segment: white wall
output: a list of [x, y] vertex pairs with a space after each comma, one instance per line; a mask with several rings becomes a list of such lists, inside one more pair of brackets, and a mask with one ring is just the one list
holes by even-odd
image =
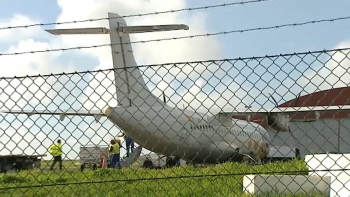
[[[339, 119], [324, 119], [313, 122], [294, 122], [290, 123], [290, 128], [293, 136], [289, 133], [279, 133], [272, 142], [272, 146], [281, 146], [285, 145], [290, 146], [298, 146], [300, 150], [302, 156], [309, 153], [321, 153], [334, 151], [335, 152], [350, 152], [350, 119], [341, 119], [339, 123]], [[276, 132], [270, 129], [268, 130], [272, 141]], [[299, 143], [297, 145], [293, 137], [294, 136]], [[339, 142], [339, 151], [338, 148], [338, 140]], [[340, 134], [339, 139], [338, 134]]]

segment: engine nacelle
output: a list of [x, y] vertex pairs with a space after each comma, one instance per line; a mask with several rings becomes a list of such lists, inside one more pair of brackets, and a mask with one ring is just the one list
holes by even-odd
[[272, 128], [277, 132], [289, 132], [289, 124], [290, 120], [289, 116], [282, 113], [273, 113], [268, 115], [267, 118], [268, 125]]

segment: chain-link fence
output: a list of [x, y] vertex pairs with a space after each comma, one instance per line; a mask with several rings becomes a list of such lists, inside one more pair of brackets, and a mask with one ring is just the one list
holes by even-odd
[[[315, 166], [310, 166], [307, 157], [328, 152], [344, 153], [350, 151], [350, 124], [346, 107], [350, 93], [348, 85], [350, 79], [348, 49], [271, 56], [143, 66], [117, 70], [94, 71], [8, 78], [0, 80], [2, 110], [1, 118], [0, 196], [213, 196], [242, 196], [247, 181], [245, 175], [264, 174], [282, 180], [281, 175], [306, 175], [318, 172]], [[293, 181], [280, 183], [266, 179], [266, 185], [273, 188], [290, 190], [292, 195], [297, 185], [302, 195], [309, 196], [313, 193], [322, 196], [328, 196], [327, 192], [308, 190], [305, 181], [296, 177]], [[284, 106], [285, 113], [271, 112], [266, 109], [276, 109]], [[331, 158], [326, 158], [327, 162], [320, 161], [319, 165], [331, 166]], [[345, 167], [346, 159], [332, 162]], [[118, 105], [118, 99], [131, 105], [125, 106]], [[121, 82], [125, 73], [129, 75], [126, 82]], [[318, 179], [316, 189], [321, 187]], [[134, 78], [142, 75], [143, 80]], [[143, 82], [148, 85], [142, 87]], [[349, 179], [344, 175], [342, 179]]]

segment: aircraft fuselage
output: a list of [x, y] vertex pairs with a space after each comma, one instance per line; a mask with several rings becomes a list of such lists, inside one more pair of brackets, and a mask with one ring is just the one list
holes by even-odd
[[106, 108], [104, 112], [109, 120], [113, 122], [136, 142], [143, 147], [151, 151], [168, 156], [174, 156], [193, 163], [218, 163], [226, 161], [233, 156], [238, 148], [240, 154], [249, 154], [256, 158], [263, 158], [268, 154], [269, 150], [270, 139], [265, 129], [257, 124], [241, 120], [233, 120], [234, 124], [229, 128], [221, 124], [209, 122], [208, 116], [176, 108], [165, 106], [163, 107], [124, 107]]

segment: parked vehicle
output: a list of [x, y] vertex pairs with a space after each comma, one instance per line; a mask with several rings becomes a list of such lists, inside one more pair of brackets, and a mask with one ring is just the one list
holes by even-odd
[[103, 159], [106, 159], [106, 162], [108, 162], [108, 146], [100, 146], [93, 145], [89, 146], [84, 146], [80, 147], [79, 158], [80, 158], [81, 168], [82, 171], [88, 167], [89, 168], [93, 170], [95, 170], [102, 167]]
[[6, 173], [9, 171], [14, 170], [17, 172], [24, 170], [28, 170], [38, 168], [40, 168], [42, 157], [44, 157], [47, 155], [0, 155], [0, 173]]

